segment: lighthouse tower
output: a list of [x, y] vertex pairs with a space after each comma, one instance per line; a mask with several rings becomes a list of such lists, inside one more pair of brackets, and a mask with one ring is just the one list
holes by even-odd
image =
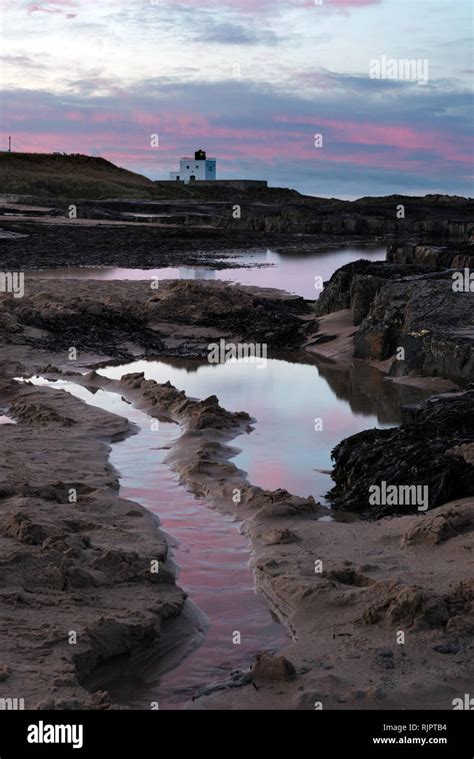
[[181, 181], [186, 183], [194, 181], [205, 180], [216, 180], [216, 158], [206, 158], [206, 152], [200, 149], [195, 152], [194, 157], [182, 157], [180, 160], [180, 168], [178, 172], [170, 172], [169, 176], [170, 180]]

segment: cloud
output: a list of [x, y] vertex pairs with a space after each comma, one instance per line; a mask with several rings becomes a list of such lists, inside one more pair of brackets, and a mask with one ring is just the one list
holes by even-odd
[[[222, 0], [221, 5], [243, 12], [252, 14], [258, 11], [264, 10], [278, 6], [284, 5], [288, 5], [288, 0]], [[197, 8], [210, 7], [215, 7], [215, 0], [163, 0], [164, 4], [172, 6]]]
[[54, 6], [50, 5], [41, 5], [31, 4], [28, 8], [28, 14], [31, 15], [35, 13], [56, 14], [64, 15], [66, 18], [70, 19], [75, 18], [78, 14], [62, 9], [64, 8], [56, 7], [59, 5], [68, 8], [76, 8], [76, 2], [72, 2], [72, 0], [58, 0]]
[[[252, 14], [259, 11], [266, 10], [274, 10], [276, 7], [291, 10], [301, 7], [315, 7], [317, 6], [331, 8], [331, 7], [346, 8], [360, 8], [372, 5], [380, 5], [385, 0], [321, 0], [319, 3], [318, 0], [222, 0], [221, 5], [229, 7], [243, 12]], [[195, 7], [199, 8], [208, 7], [215, 7], [215, 0], [159, 0], [157, 4], [165, 4], [184, 7]]]
[[[439, 0], [424, 0], [422, 10], [414, 4], [400, 16], [398, 0], [324, 0], [320, 7], [312, 0], [160, 0], [156, 5], [148, 0], [34, 0], [18, 0], [8, 19], [9, 47], [4, 48], [5, 89], [1, 127], [26, 149], [80, 151], [104, 155], [117, 163], [159, 179], [175, 168], [178, 158], [201, 146], [219, 157], [220, 176], [268, 177], [271, 183], [289, 185], [316, 194], [361, 195], [414, 190], [470, 192], [469, 139], [472, 132], [472, 109], [467, 91], [470, 48], [465, 37], [468, 13], [460, 2], [455, 15], [440, 8]], [[430, 61], [431, 82], [425, 89], [410, 82], [369, 79], [368, 60], [382, 51], [404, 58], [420, 48]], [[67, 14], [80, 16], [75, 24], [46, 22]], [[151, 150], [149, 135], [160, 133], [160, 150]], [[324, 149], [313, 146], [316, 131], [324, 134]], [[34, 72], [34, 58], [46, 64], [46, 71]]]
[[355, 8], [379, 4], [383, 1], [381, 0], [323, 0], [323, 2], [327, 2], [329, 6], [332, 5], [337, 7], [348, 8]]
[[272, 31], [253, 28], [246, 28], [240, 25], [228, 22], [230, 23], [205, 23], [195, 37], [195, 41], [237, 45], [274, 44], [278, 41], [278, 37]]
[[[339, 89], [322, 90], [314, 100], [278, 88], [242, 81], [183, 83], [155, 78], [128, 89], [117, 87], [114, 94], [95, 96], [75, 94], [65, 96], [17, 90], [4, 93], [4, 116], [0, 125], [4, 135], [13, 134], [16, 146], [26, 150], [60, 150], [101, 155], [117, 163], [155, 178], [163, 178], [176, 167], [179, 157], [201, 146], [218, 157], [219, 175], [269, 179], [272, 184], [283, 185], [320, 195], [349, 195], [388, 194], [395, 192], [450, 192], [470, 194], [469, 178], [471, 162], [470, 142], [472, 127], [470, 94], [466, 91], [440, 88], [425, 93], [422, 107], [417, 93], [407, 86], [394, 88], [390, 97], [380, 98], [380, 89], [369, 90], [361, 101], [358, 85], [351, 91], [350, 77], [344, 76]], [[160, 135], [160, 150], [151, 149], [150, 137], [154, 132]], [[323, 149], [314, 148], [315, 133], [324, 134]]]
[[193, 8], [189, 3], [181, 4], [170, 3], [165, 0], [158, 5], [147, 8], [146, 22], [143, 21], [143, 14], [136, 14], [136, 8], [128, 9], [125, 13], [128, 24], [132, 24], [136, 28], [146, 28], [148, 32], [152, 31], [163, 36], [163, 31], [175, 38], [179, 29], [179, 39], [182, 44], [199, 43], [239, 46], [256, 45], [275, 45], [283, 40], [273, 30], [255, 24], [250, 17], [245, 19], [230, 8], [200, 7]]
[[37, 69], [42, 68], [46, 68], [45, 64], [40, 63], [25, 55], [11, 54], [6, 54], [4, 55], [0, 55], [0, 60], [3, 64], [10, 65], [18, 66], [22, 68], [32, 68]]

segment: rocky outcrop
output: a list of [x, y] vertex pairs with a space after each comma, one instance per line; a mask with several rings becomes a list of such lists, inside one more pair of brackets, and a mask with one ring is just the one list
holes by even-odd
[[374, 299], [381, 287], [388, 281], [396, 281], [437, 271], [435, 267], [428, 268], [424, 265], [408, 265], [389, 264], [385, 262], [375, 262], [361, 259], [344, 266], [337, 270], [325, 285], [324, 289], [315, 305], [316, 314], [320, 316], [347, 309], [352, 309], [354, 325], [359, 325], [368, 313]]
[[120, 384], [128, 388], [138, 390], [141, 397], [145, 400], [150, 414], [164, 410], [180, 420], [185, 421], [188, 430], [202, 430], [210, 428], [216, 430], [232, 430], [244, 426], [248, 431], [250, 427], [250, 416], [245, 412], [229, 412], [221, 407], [216, 396], [211, 396], [203, 400], [196, 400], [188, 398], [184, 391], [179, 391], [169, 382], [160, 384], [153, 380], [146, 380], [143, 373], [136, 373], [123, 376]]
[[147, 357], [162, 355], [209, 356], [208, 345], [226, 339], [235, 343], [258, 343], [274, 350], [295, 349], [305, 342], [305, 319], [312, 316], [311, 304], [300, 297], [275, 290], [266, 290], [253, 287], [230, 286], [222, 282], [196, 282], [184, 280], [164, 280], [155, 288], [156, 282], [132, 282], [94, 283], [92, 293], [87, 283], [75, 283], [73, 294], [70, 283], [59, 284], [52, 280], [32, 280], [26, 279], [25, 297], [17, 299], [10, 295], [0, 296], [0, 337], [16, 343], [30, 344], [38, 348], [66, 353], [73, 346], [79, 351], [105, 355], [126, 360], [136, 358], [140, 355]]
[[393, 376], [412, 374], [443, 377], [464, 384], [474, 379], [474, 292], [454, 293], [452, 276], [441, 273], [388, 282], [381, 287], [374, 299], [354, 338], [354, 357], [382, 361], [395, 355], [390, 371]]
[[[78, 266], [117, 266], [142, 268], [207, 265], [220, 269], [236, 265], [215, 257], [218, 250], [277, 247], [297, 251], [304, 245], [337, 244], [351, 240], [396, 240], [401, 244], [413, 237], [436, 245], [450, 241], [458, 243], [472, 241], [474, 234], [474, 201], [461, 197], [434, 195], [423, 197], [393, 196], [346, 201], [302, 196], [291, 190], [275, 188], [259, 188], [243, 192], [226, 187], [204, 189], [197, 181], [195, 188], [168, 185], [168, 199], [160, 201], [128, 200], [81, 201], [74, 197], [68, 202], [48, 202], [49, 208], [38, 208], [45, 200], [29, 198], [18, 208], [0, 206], [0, 211], [16, 214], [1, 216], [3, 233], [0, 237], [0, 269], [28, 271], [39, 267]], [[68, 208], [71, 203], [76, 206], [77, 218], [70, 221]], [[398, 218], [400, 206], [405, 208], [405, 219]], [[177, 198], [176, 189], [184, 192], [186, 197]], [[30, 211], [25, 202], [34, 203]]]
[[[246, 231], [250, 233], [283, 234], [293, 233], [300, 234], [340, 236], [361, 236], [392, 235], [403, 239], [408, 235], [460, 240], [469, 239], [474, 229], [472, 222], [474, 204], [471, 200], [459, 197], [433, 195], [420, 198], [405, 196], [392, 196], [377, 198], [365, 198], [355, 201], [307, 197], [291, 191], [275, 188], [259, 188], [241, 192], [221, 188], [220, 193], [220, 203], [202, 199], [184, 205], [176, 202], [160, 203], [154, 211], [168, 215], [165, 220], [186, 226], [213, 225], [218, 228]], [[397, 218], [397, 210], [401, 204], [406, 208], [405, 220]], [[239, 205], [240, 215], [237, 220], [233, 211], [235, 202]], [[152, 205], [140, 207], [141, 212], [153, 212]], [[109, 212], [119, 204], [109, 202]], [[120, 208], [124, 213], [127, 209], [122, 201]], [[214, 189], [216, 201], [220, 191]]]
[[315, 306], [316, 312], [320, 316], [345, 309], [352, 309], [354, 325], [359, 327], [354, 335], [353, 354], [355, 358], [380, 362], [393, 358], [389, 373], [393, 376], [414, 374], [447, 378], [462, 384], [474, 380], [474, 291], [457, 292], [454, 286], [453, 272], [441, 267], [417, 263], [370, 262], [362, 260], [347, 265], [336, 271], [329, 281]]
[[[332, 475], [335, 485], [328, 495], [334, 508], [357, 512], [371, 518], [419, 512], [474, 493], [474, 466], [463, 455], [464, 446], [474, 444], [474, 388], [461, 393], [453, 393], [433, 397], [402, 412], [402, 424], [399, 428], [367, 430], [345, 439], [331, 452], [335, 464]], [[374, 486], [387, 494], [387, 488], [397, 486], [400, 496], [372, 497]], [[418, 488], [417, 495], [426, 494], [426, 503], [406, 497], [406, 488]]]
[[468, 268], [474, 268], [474, 243], [463, 243], [439, 245], [422, 244], [415, 242], [408, 242], [404, 243], [396, 242], [388, 243], [387, 250], [387, 261], [398, 264], [415, 264], [457, 269]]

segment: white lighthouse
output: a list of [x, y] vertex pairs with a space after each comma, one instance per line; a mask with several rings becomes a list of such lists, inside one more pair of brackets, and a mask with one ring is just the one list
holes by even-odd
[[169, 177], [170, 180], [181, 181], [186, 183], [198, 180], [216, 180], [216, 158], [207, 158], [204, 150], [196, 150], [194, 158], [188, 157], [182, 157], [180, 160], [180, 168], [178, 172], [170, 172]]

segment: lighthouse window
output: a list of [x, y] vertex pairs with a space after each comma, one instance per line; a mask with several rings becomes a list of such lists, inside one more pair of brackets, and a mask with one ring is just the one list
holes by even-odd
[[188, 170], [190, 168], [188, 164], [186, 167]]

